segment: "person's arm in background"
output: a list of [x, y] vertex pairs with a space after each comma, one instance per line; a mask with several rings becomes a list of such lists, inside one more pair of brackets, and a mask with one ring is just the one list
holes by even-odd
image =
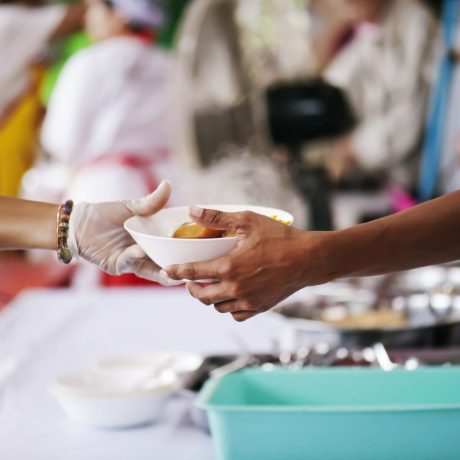
[[321, 284], [343, 277], [376, 275], [453, 261], [460, 259], [460, 191], [391, 216], [342, 231], [328, 232], [304, 232], [286, 226], [268, 218], [250, 213], [227, 214], [216, 211], [194, 209], [191, 219], [205, 226], [236, 231], [239, 239], [237, 248], [229, 255], [215, 261], [169, 267], [165, 269], [168, 276], [175, 280], [184, 279], [195, 281], [206, 279], [216, 280], [214, 284], [204, 286], [193, 282], [187, 283], [191, 294], [207, 305], [213, 305], [220, 313], [231, 313], [236, 320], [243, 321], [272, 308], [303, 287]]
[[75, 32], [77, 32], [83, 28], [83, 21], [86, 9], [85, 3], [75, 3], [68, 6], [64, 15], [61, 20], [57, 25], [51, 35], [50, 40], [54, 40], [63, 38]]
[[[19, 5], [5, 5], [6, 10], [2, 33], [2, 37], [7, 41], [2, 46], [9, 46], [14, 48], [14, 53], [17, 57], [18, 62], [14, 64], [21, 71], [27, 70], [27, 67], [37, 59], [43, 51], [47, 45], [55, 39], [61, 38], [82, 28], [85, 8], [80, 4], [68, 6], [64, 5], [26, 6]], [[14, 36], [14, 40], [10, 39]]]
[[[74, 206], [70, 219], [68, 245], [74, 255], [79, 256], [96, 265], [102, 270], [113, 275], [120, 275], [126, 273], [133, 273], [142, 278], [168, 285], [170, 280], [160, 274], [159, 267], [152, 262], [135, 243], [123, 227], [124, 221], [133, 216], [146, 216], [154, 214], [165, 206], [170, 196], [171, 188], [169, 182], [163, 182], [155, 192], [144, 198], [122, 202], [100, 203], [79, 203]], [[57, 249], [57, 216], [59, 205], [50, 204], [0, 197], [0, 250], [19, 249]]]

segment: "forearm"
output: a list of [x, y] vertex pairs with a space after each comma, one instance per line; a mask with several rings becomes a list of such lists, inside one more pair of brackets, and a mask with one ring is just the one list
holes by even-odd
[[56, 232], [58, 205], [34, 202], [10, 198], [0, 197], [0, 250], [11, 249], [57, 249], [57, 239]]
[[366, 276], [410, 269], [422, 266], [449, 262], [460, 259], [460, 191], [451, 194], [415, 207], [407, 211], [342, 231], [325, 234], [322, 253], [322, 259], [330, 279], [351, 276]]
[[56, 40], [64, 38], [69, 35], [73, 33], [78, 32], [82, 28], [84, 20], [84, 16], [86, 9], [85, 5], [81, 4], [75, 4], [68, 6], [67, 11], [65, 15], [60, 23], [54, 31], [51, 40]]

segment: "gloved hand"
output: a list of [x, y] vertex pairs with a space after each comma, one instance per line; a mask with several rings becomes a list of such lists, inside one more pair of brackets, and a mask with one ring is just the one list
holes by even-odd
[[171, 191], [171, 186], [169, 182], [163, 181], [155, 192], [146, 197], [134, 200], [104, 203], [79, 203], [74, 206], [70, 221], [68, 244], [74, 255], [82, 258], [96, 265], [103, 271], [112, 275], [117, 275], [133, 273], [139, 277], [167, 286], [178, 284], [159, 272], [160, 268], [152, 262], [124, 229], [124, 221], [133, 216], [148, 216], [154, 214], [163, 208], [168, 202]]

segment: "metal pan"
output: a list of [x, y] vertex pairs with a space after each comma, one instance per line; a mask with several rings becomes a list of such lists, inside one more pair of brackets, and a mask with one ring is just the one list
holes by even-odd
[[[286, 319], [286, 326], [281, 339], [283, 348], [290, 348], [303, 344], [323, 342], [333, 346], [343, 346], [349, 348], [359, 348], [368, 347], [378, 342], [382, 343], [389, 348], [434, 348], [460, 345], [460, 270], [456, 267], [430, 267], [430, 268], [362, 281], [350, 280], [330, 284], [324, 288], [306, 291], [280, 306], [276, 311]], [[353, 320], [346, 325], [337, 322], [329, 322], [330, 318], [340, 316], [353, 318], [370, 311], [378, 312], [383, 310], [396, 312], [406, 319], [401, 325], [382, 324], [377, 327], [352, 327]]]

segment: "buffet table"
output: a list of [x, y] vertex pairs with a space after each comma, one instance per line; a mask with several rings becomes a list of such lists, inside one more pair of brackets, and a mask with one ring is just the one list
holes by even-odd
[[193, 425], [190, 413], [194, 397], [185, 395], [170, 397], [160, 422], [143, 428], [119, 431], [103, 431], [78, 426], [67, 419], [55, 400], [48, 393], [49, 384], [60, 375], [86, 370], [103, 358], [157, 350], [193, 351], [204, 355], [240, 352], [241, 343], [246, 343], [251, 352], [266, 352], [271, 350], [273, 339], [277, 336], [280, 325], [277, 318], [265, 315], [243, 324], [236, 323], [230, 317], [217, 314], [211, 307], [205, 307], [190, 297], [184, 288], [152, 288], [85, 291], [54, 290], [32, 291], [25, 293], [0, 314], [0, 458], [7, 460], [169, 460], [211, 460], [215, 459], [210, 434]]

